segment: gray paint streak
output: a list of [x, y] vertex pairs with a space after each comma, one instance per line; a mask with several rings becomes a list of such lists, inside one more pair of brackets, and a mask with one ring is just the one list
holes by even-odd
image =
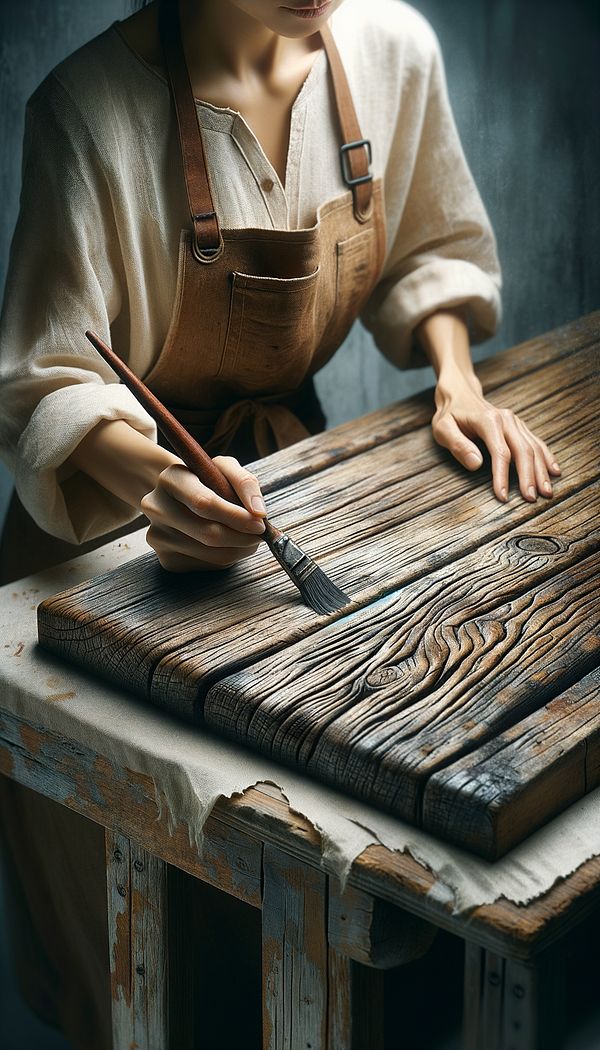
[[[414, 5], [431, 20], [440, 38], [446, 62], [450, 92], [465, 151], [495, 229], [504, 273], [504, 320], [498, 336], [473, 352], [476, 359], [600, 307], [600, 210], [598, 184], [600, 165], [600, 98], [594, 73], [600, 66], [600, 17], [593, 2], [543, 0], [419, 0]], [[4, 284], [10, 241], [18, 204], [24, 102], [46, 73], [67, 54], [133, 8], [126, 0], [77, 0], [33, 0], [18, 6], [0, 0], [0, 192], [4, 207], [0, 213], [0, 284]], [[401, 398], [433, 382], [430, 368], [400, 373], [377, 353], [369, 336], [358, 324], [332, 362], [319, 375], [318, 384], [331, 426]], [[0, 473], [0, 517], [7, 499], [10, 478], [3, 468]]]

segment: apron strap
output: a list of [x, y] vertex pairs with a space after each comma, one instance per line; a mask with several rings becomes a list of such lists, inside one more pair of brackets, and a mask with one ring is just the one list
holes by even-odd
[[179, 14], [177, 0], [160, 0], [158, 10], [159, 30], [170, 87], [175, 106], [187, 194], [193, 230], [192, 250], [199, 262], [210, 262], [218, 258], [223, 249], [223, 242], [211, 192], [201, 131], [198, 121], [198, 116], [181, 37]]
[[370, 217], [371, 211], [373, 177], [369, 169], [372, 157], [370, 140], [363, 139], [346, 73], [340, 55], [329, 26], [325, 25], [320, 32], [327, 56], [331, 73], [338, 116], [343, 142], [340, 148], [340, 158], [342, 178], [353, 194], [354, 214], [357, 221], [364, 222]]
[[[177, 0], [159, 0], [159, 29], [170, 87], [176, 113], [186, 187], [193, 231], [192, 251], [199, 262], [209, 263], [219, 257], [223, 250], [223, 241], [213, 201], [207, 167], [202, 135], [182, 42], [178, 5]], [[371, 143], [362, 136], [347, 77], [338, 50], [329, 27], [325, 25], [320, 31], [329, 64], [341, 133], [340, 160], [343, 181], [352, 190], [355, 219], [363, 224], [370, 216], [372, 200], [372, 175], [369, 170], [371, 159]]]

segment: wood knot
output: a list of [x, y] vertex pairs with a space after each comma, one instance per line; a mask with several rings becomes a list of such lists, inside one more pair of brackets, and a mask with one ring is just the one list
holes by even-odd
[[369, 686], [376, 687], [384, 686], [397, 680], [402, 676], [402, 672], [400, 668], [394, 665], [389, 665], [372, 670], [366, 677], [366, 682]]
[[517, 549], [525, 553], [532, 554], [552, 555], [560, 553], [564, 550], [563, 544], [555, 538], [544, 536], [525, 535], [517, 537], [512, 541]]

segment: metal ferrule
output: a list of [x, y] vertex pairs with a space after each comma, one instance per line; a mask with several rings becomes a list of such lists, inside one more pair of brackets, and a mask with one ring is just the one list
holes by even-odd
[[298, 582], [304, 581], [318, 567], [286, 534], [282, 534], [269, 544], [274, 555], [284, 570]]

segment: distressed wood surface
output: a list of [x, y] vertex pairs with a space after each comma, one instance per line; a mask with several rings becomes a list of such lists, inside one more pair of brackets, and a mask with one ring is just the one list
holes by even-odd
[[331, 880], [329, 888], [328, 929], [328, 943], [340, 953], [371, 967], [379, 969], [387, 969], [413, 961], [426, 953], [435, 938], [437, 927], [404, 910], [376, 898], [352, 886], [347, 886], [342, 894], [336, 880]]
[[[159, 809], [152, 777], [122, 768], [84, 746], [0, 709], [0, 775], [6, 775], [112, 830], [119, 831], [171, 864], [257, 907], [261, 907], [261, 843], [269, 842], [304, 864], [320, 867], [322, 848], [319, 832], [304, 818], [291, 813], [286, 802], [257, 787], [248, 789], [242, 796], [218, 800], [204, 828], [204, 849], [201, 857], [191, 841], [187, 824], [170, 829], [164, 796]], [[468, 935], [471, 942], [503, 956], [527, 960], [560, 940], [597, 910], [600, 903], [600, 858], [594, 858], [524, 908], [506, 900], [478, 907], [469, 914]], [[347, 886], [401, 908], [460, 937], [466, 936], [463, 916], [452, 912], [451, 902], [441, 900], [431, 893], [437, 877], [409, 855], [373, 845], [354, 861]], [[358, 945], [358, 958], [363, 959], [364, 945]]]
[[373, 1050], [384, 1050], [384, 990], [383, 971], [368, 968], [354, 961], [347, 955], [330, 946], [328, 954], [328, 1022], [327, 1026], [328, 1040], [327, 1044], [328, 1050]]
[[106, 831], [106, 864], [109, 950], [110, 955], [113, 1032], [113, 1050], [169, 1050], [167, 930], [167, 864], [118, 832]]
[[31, 725], [9, 712], [0, 709], [0, 772], [26, 786], [76, 811], [107, 828], [117, 829], [172, 865], [257, 908], [261, 907], [261, 844], [255, 836], [249, 836], [243, 826], [232, 827], [211, 816], [203, 828], [203, 849], [200, 855], [186, 823], [170, 827], [168, 806], [163, 795], [159, 810], [154, 783], [151, 777], [122, 767], [78, 742], [63, 738], [42, 725]]
[[264, 884], [262, 914], [263, 988], [263, 1050], [323, 1050], [327, 1044], [327, 980], [328, 958], [326, 913], [327, 903], [327, 878], [324, 872], [303, 864], [273, 846], [265, 844], [263, 867]]
[[432, 776], [424, 790], [423, 821], [428, 830], [465, 845], [491, 858], [504, 853], [527, 835], [535, 812], [535, 823], [543, 823], [600, 784], [600, 669], [596, 668], [553, 700], [482, 747]]
[[[204, 719], [214, 728], [490, 858], [498, 856], [595, 784], [585, 769], [564, 789], [556, 762], [521, 764], [536, 788], [519, 783], [510, 796], [494, 791], [489, 742], [510, 731], [521, 756], [540, 748], [527, 726], [515, 728], [549, 705], [600, 663], [598, 522], [599, 510], [597, 434], [598, 314], [558, 333], [514, 349], [489, 365], [488, 381], [498, 407], [512, 407], [551, 444], [564, 469], [553, 500], [528, 504], [514, 493], [508, 507], [496, 502], [485, 470], [469, 476], [432, 442], [424, 399], [413, 399], [402, 422], [387, 408], [379, 421], [357, 421], [352, 441], [343, 428], [310, 441], [308, 473], [296, 450], [297, 472], [290, 475], [291, 449], [275, 456], [269, 509], [354, 601], [331, 617], [320, 617], [302, 605], [266, 550], [226, 574], [172, 578], [149, 555], [43, 603], [38, 614], [40, 642], [53, 650], [191, 718]], [[582, 714], [581, 741], [594, 740], [599, 713], [573, 706], [571, 724]], [[484, 789], [467, 787], [474, 776], [487, 783], [493, 819], [485, 815]], [[454, 811], [447, 798], [460, 793]]]
[[[263, 490], [268, 493], [302, 477], [306, 477], [335, 463], [429, 422], [433, 413], [431, 394], [426, 392], [338, 426], [323, 434], [316, 435], [304, 441], [302, 457], [291, 446], [251, 465], [251, 469], [259, 476]], [[499, 386], [521, 378], [529, 373], [538, 371], [554, 361], [567, 358], [583, 348], [598, 346], [600, 335], [600, 312], [595, 312], [518, 345], [518, 355], [511, 350], [503, 351], [477, 365], [477, 372], [486, 394], [492, 395]]]
[[[329, 620], [304, 607], [265, 547], [253, 559], [216, 578], [214, 574], [177, 577], [163, 572], [152, 554], [40, 605], [39, 634], [42, 645], [143, 695], [192, 715], [209, 685], [236, 668], [317, 631]], [[272, 494], [269, 508], [309, 553], [318, 554], [318, 562], [361, 606], [490, 538], [535, 518], [545, 506], [545, 500], [529, 505], [514, 495], [510, 507], [501, 507], [490, 492], [488, 475], [467, 475], [432, 440], [428, 427], [422, 426], [405, 436], [391, 439]], [[579, 369], [579, 354], [527, 374], [533, 406], [527, 421], [552, 441], [564, 467], [556, 498], [565, 497], [596, 476], [595, 425], [590, 419], [595, 390], [588, 380], [596, 350], [581, 351], [587, 363]], [[570, 421], [577, 433], [565, 432], [563, 392], [556, 387], [569, 382], [577, 364], [577, 382], [571, 392], [573, 409]], [[514, 402], [514, 391], [505, 390], [506, 403]]]
[[562, 1050], [564, 1035], [564, 967], [559, 952], [549, 953], [528, 964], [506, 958], [467, 943], [465, 957], [464, 1003], [463, 1018], [463, 1050]]
[[[384, 807], [407, 819], [445, 835], [448, 829], [432, 797], [422, 813], [421, 798], [429, 776], [467, 753], [463, 770], [477, 764], [477, 747], [561, 692], [565, 686], [600, 660], [598, 583], [600, 559], [597, 555], [599, 492], [590, 488], [590, 502], [578, 510], [574, 504], [567, 531], [557, 541], [554, 525], [560, 508], [550, 507], [525, 535], [515, 532], [322, 630], [318, 649], [308, 639], [233, 676], [211, 689], [205, 704], [206, 721], [238, 739]], [[479, 824], [454, 821], [450, 838], [485, 855], [498, 855], [595, 784], [581, 777], [576, 785], [558, 785], [545, 811], [531, 806], [528, 792], [511, 797], [512, 816], [518, 810], [521, 818], [503, 838], [480, 816]], [[537, 790], [551, 787], [556, 771], [537, 763]], [[582, 718], [582, 738], [594, 737], [598, 711]], [[479, 795], [486, 791], [483, 777]], [[464, 810], [471, 798], [465, 793]]]

